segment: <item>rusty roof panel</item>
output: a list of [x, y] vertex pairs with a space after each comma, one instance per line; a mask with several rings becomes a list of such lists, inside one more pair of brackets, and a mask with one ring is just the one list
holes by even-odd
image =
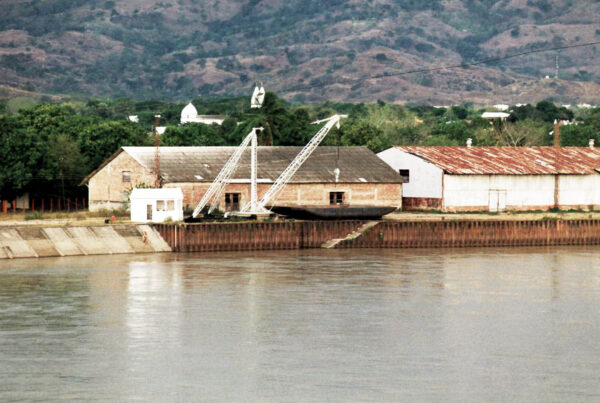
[[[319, 146], [291, 179], [291, 183], [331, 183], [336, 181], [334, 171], [336, 166], [340, 168], [339, 183], [400, 183], [405, 182], [400, 175], [366, 147], [339, 147]], [[169, 182], [212, 182], [237, 147], [160, 147], [160, 163], [161, 175]], [[278, 177], [303, 147], [293, 147], [275, 146], [273, 147], [257, 147], [257, 178], [273, 181]], [[155, 147], [122, 147], [125, 151], [150, 171], [154, 170], [155, 160]], [[233, 179], [250, 179], [250, 151], [248, 147], [243, 154]]]
[[434, 164], [450, 174], [491, 174], [514, 175], [573, 174], [597, 174], [600, 167], [600, 149], [593, 149], [586, 147], [474, 147], [445, 146], [396, 146], [395, 148], [420, 157]]

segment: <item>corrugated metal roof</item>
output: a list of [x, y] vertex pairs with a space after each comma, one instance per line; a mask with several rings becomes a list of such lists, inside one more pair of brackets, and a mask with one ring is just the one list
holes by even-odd
[[[291, 180], [292, 183], [331, 183], [336, 181], [334, 171], [337, 165], [340, 170], [339, 183], [361, 183], [365, 181], [373, 183], [401, 183], [405, 181], [391, 168], [366, 147], [335, 147], [321, 146], [316, 149]], [[168, 182], [212, 182], [237, 147], [160, 147], [160, 163], [161, 175]], [[303, 147], [280, 147], [258, 147], [257, 153], [258, 163], [257, 178], [274, 181], [300, 151]], [[155, 147], [122, 147], [128, 153], [142, 165], [152, 172], [155, 162]], [[233, 179], [246, 179], [250, 177], [250, 151], [248, 147], [243, 155]]]
[[600, 149], [591, 149], [587, 147], [492, 147], [424, 146], [396, 146], [395, 148], [418, 156], [434, 164], [450, 174], [499, 174], [512, 175], [569, 174], [597, 174], [600, 167]]

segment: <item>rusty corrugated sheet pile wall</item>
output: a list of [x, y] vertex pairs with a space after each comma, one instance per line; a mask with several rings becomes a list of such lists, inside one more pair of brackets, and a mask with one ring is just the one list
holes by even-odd
[[[504, 221], [437, 221], [433, 222], [415, 221], [382, 221], [366, 229], [360, 236], [335, 243], [335, 248], [423, 248], [456, 247], [531, 246], [558, 245], [600, 245], [600, 220], [526, 220]], [[200, 224], [159, 224], [155, 227], [175, 252], [295, 249], [316, 248], [321, 247], [333, 239], [346, 237], [365, 225], [368, 221], [316, 221], [310, 222]]]

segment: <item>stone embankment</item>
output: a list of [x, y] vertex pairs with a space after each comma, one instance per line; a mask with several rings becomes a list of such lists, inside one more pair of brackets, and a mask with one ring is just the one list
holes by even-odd
[[115, 225], [91, 226], [6, 226], [0, 227], [0, 259], [71, 256], [84, 255], [99, 255], [137, 253], [170, 252], [171, 248], [154, 228], [148, 225], [122, 224]]

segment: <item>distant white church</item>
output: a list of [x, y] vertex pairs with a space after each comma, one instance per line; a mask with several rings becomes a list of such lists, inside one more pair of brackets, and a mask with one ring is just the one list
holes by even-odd
[[214, 124], [221, 125], [226, 118], [227, 120], [227, 116], [223, 115], [198, 115], [198, 111], [190, 101], [183, 109], [181, 113], [180, 124], [191, 123], [201, 123], [205, 124], [210, 125]]
[[[183, 109], [181, 113], [180, 122], [181, 124], [192, 123], [201, 123], [209, 125], [216, 124], [221, 125], [228, 116], [220, 115], [199, 115], [197, 110], [194, 105], [190, 101]], [[265, 96], [265, 90], [263, 84], [261, 83], [255, 86], [251, 99], [251, 108], [261, 108], [263, 104]]]

